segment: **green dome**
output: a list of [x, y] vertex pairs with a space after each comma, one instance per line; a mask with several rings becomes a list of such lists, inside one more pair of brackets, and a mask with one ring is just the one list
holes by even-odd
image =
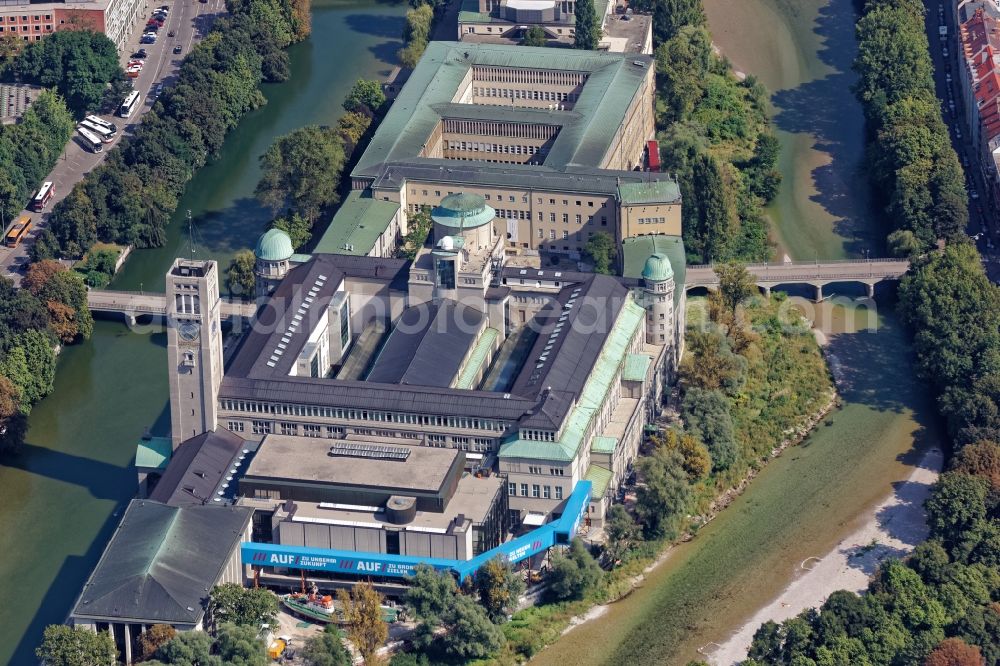
[[277, 229], [270, 229], [260, 237], [256, 246], [255, 253], [256, 258], [265, 261], [283, 261], [287, 260], [294, 254], [294, 250], [289, 235], [284, 231]]
[[642, 277], [647, 280], [655, 282], [665, 281], [673, 278], [673, 271], [669, 259], [665, 254], [659, 253], [655, 253], [646, 260], [642, 273]]
[[495, 210], [486, 204], [483, 196], [467, 193], [457, 193], [446, 196], [439, 205], [432, 210], [432, 219], [439, 224], [458, 229], [469, 229], [479, 227], [492, 221], [495, 217]]

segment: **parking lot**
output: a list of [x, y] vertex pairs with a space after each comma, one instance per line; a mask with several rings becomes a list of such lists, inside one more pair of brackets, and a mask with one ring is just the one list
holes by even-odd
[[[216, 18], [225, 12], [224, 0], [209, 0], [203, 3], [196, 0], [167, 0], [159, 3], [170, 8], [155, 44], [140, 44], [144, 27], [159, 4], [150, 5], [137, 22], [127, 46], [120, 55], [123, 68], [128, 64], [131, 55], [141, 47], [148, 51], [142, 70], [133, 81], [134, 89], [140, 92], [142, 100], [138, 109], [128, 120], [107, 114], [101, 117], [117, 125], [119, 130], [116, 140], [104, 146], [104, 152], [94, 154], [86, 147], [83, 139], [77, 133], [67, 144], [60, 159], [46, 180], [54, 182], [54, 196], [43, 213], [22, 212], [32, 218], [33, 228], [26, 240], [13, 250], [0, 245], [0, 272], [18, 282], [28, 259], [28, 250], [36, 234], [44, 227], [49, 211], [91, 170], [103, 161], [123, 135], [130, 134], [153, 104], [150, 94], [158, 85], [169, 86], [175, 78], [181, 62], [196, 41], [205, 35]], [[180, 45], [180, 54], [173, 52]], [[173, 37], [168, 36], [169, 31], [175, 33]]]

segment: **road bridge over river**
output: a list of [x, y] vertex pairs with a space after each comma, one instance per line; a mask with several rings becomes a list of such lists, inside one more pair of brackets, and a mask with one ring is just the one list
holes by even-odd
[[[773, 287], [781, 285], [806, 284], [814, 287], [817, 301], [823, 300], [823, 287], [830, 283], [853, 282], [866, 284], [869, 297], [874, 297], [874, 286], [881, 281], [899, 280], [909, 268], [908, 260], [888, 259], [868, 259], [859, 261], [849, 260], [747, 264], [746, 268], [754, 277], [756, 284], [768, 295]], [[712, 289], [718, 287], [719, 282], [712, 265], [694, 265], [687, 268], [685, 279], [685, 289], [702, 287]]]
[[[138, 316], [147, 315], [162, 317], [166, 315], [166, 297], [164, 293], [100, 290], [90, 289], [88, 293], [88, 304], [91, 311], [122, 314], [132, 321]], [[235, 316], [250, 318], [255, 314], [257, 305], [253, 302], [245, 302], [222, 299], [220, 310], [220, 314], [223, 319]]]

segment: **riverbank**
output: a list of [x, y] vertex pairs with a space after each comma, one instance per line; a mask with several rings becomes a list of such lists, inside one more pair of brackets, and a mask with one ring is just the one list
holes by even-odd
[[778, 597], [759, 610], [729, 638], [718, 644], [718, 648], [703, 651], [715, 666], [730, 666], [745, 659], [754, 634], [761, 625], [769, 620], [780, 622], [795, 616], [806, 609], [821, 606], [831, 593], [841, 589], [861, 593], [867, 588], [870, 577], [885, 559], [903, 557], [928, 536], [923, 505], [943, 466], [944, 458], [942, 449], [935, 447], [927, 451], [909, 477], [895, 487], [893, 493], [864, 517], [861, 526], [838, 543], [835, 548], [822, 556], [806, 558], [800, 565], [800, 576], [791, 582]]

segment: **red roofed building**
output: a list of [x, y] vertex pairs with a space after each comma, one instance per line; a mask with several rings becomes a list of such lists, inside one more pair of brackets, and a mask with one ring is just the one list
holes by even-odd
[[1000, 11], [993, 3], [977, 2], [959, 5], [959, 21], [966, 15], [968, 20], [959, 23], [959, 35], [963, 64], [958, 79], [967, 116], [966, 121], [972, 132], [973, 145], [977, 147], [989, 190], [986, 194], [995, 211], [1000, 200], [1000, 110]]

